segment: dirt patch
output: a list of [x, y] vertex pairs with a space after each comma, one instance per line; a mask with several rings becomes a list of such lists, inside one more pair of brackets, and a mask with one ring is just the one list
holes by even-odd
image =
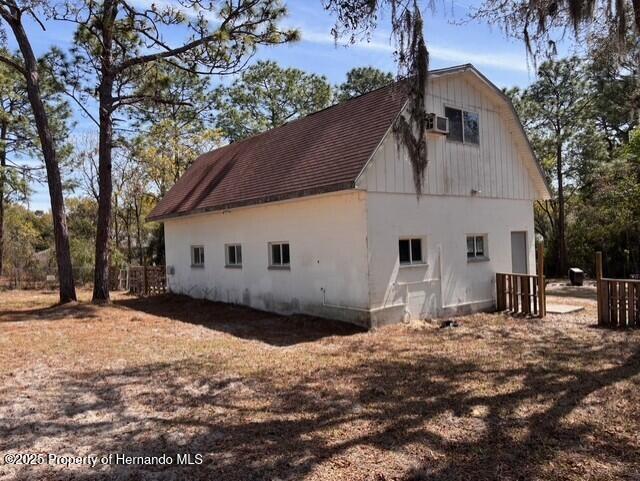
[[500, 315], [474, 315], [457, 319], [461, 326], [446, 330], [424, 322], [363, 332], [348, 326], [305, 317], [286, 318], [243, 308], [168, 296], [138, 300], [120, 294], [113, 305], [97, 308], [86, 304], [88, 293], [82, 292], [79, 305], [52, 308], [54, 293], [0, 293], [0, 452], [56, 453], [78, 456], [117, 453], [146, 456], [203, 454], [202, 465], [105, 466], [0, 466], [0, 479], [244, 480], [604, 480], [639, 479], [637, 453], [640, 448], [640, 332], [596, 329], [594, 303], [587, 299], [553, 298], [553, 302], [583, 303], [585, 310], [573, 315], [548, 316], [544, 321], [513, 319]]

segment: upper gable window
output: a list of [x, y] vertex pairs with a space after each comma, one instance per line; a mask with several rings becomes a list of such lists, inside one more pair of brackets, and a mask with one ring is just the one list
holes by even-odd
[[479, 113], [471, 112], [460, 109], [449, 107], [445, 107], [445, 115], [449, 120], [449, 129], [448, 140], [456, 141], [475, 145], [479, 145]]

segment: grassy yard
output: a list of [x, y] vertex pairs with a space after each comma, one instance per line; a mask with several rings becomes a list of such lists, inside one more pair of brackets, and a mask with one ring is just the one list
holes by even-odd
[[95, 307], [85, 303], [90, 293], [82, 292], [83, 302], [70, 307], [53, 307], [55, 294], [33, 292], [0, 292], [0, 456], [10, 452], [70, 454], [76, 456], [121, 453], [134, 456], [185, 453], [203, 453], [203, 464], [190, 466], [23, 466], [0, 465], [0, 479], [38, 480], [100, 479], [137, 480], [346, 480], [350, 481], [423, 480], [639, 480], [640, 469], [640, 331], [611, 331], [594, 328], [596, 307], [590, 299], [557, 298], [552, 301], [585, 304], [586, 310], [573, 316], [549, 316], [545, 321], [514, 319], [495, 314], [463, 317], [459, 328], [439, 329], [437, 324], [417, 323], [364, 332], [345, 325], [303, 317], [287, 318], [236, 307], [168, 296], [141, 300], [118, 294], [110, 307]]

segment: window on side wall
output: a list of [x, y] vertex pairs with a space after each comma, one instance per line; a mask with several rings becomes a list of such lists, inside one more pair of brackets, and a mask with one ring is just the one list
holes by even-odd
[[407, 238], [405, 239], [400, 239], [398, 244], [399, 248], [399, 261], [401, 265], [405, 265], [420, 264], [424, 263], [422, 249], [422, 238]]
[[191, 246], [191, 267], [204, 267], [204, 246]]
[[288, 242], [273, 242], [269, 244], [269, 267], [279, 269], [288, 269], [290, 266], [290, 247]]
[[472, 261], [488, 260], [487, 251], [487, 235], [468, 235], [466, 239], [467, 249], [467, 260]]
[[230, 268], [237, 267], [242, 267], [242, 250], [240, 244], [227, 244], [225, 247], [226, 254], [225, 255], [226, 261], [225, 266]]
[[451, 107], [445, 107], [445, 115], [449, 120], [449, 133], [447, 137], [448, 140], [460, 142], [473, 145], [479, 145], [479, 114], [477, 113]]

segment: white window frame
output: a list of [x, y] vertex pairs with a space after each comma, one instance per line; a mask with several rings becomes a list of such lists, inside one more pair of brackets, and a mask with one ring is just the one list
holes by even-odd
[[[225, 268], [242, 268], [242, 245], [239, 243], [230, 243], [225, 245]], [[233, 248], [235, 252], [235, 262], [232, 263], [230, 258], [229, 251], [230, 248]], [[238, 261], [238, 257], [241, 259]]]
[[[481, 118], [480, 113], [473, 110], [468, 110], [461, 107], [445, 104], [444, 105], [444, 115], [446, 118], [446, 110], [447, 108], [461, 111], [462, 125], [462, 141], [449, 138], [449, 133], [446, 137], [448, 142], [452, 142], [471, 146], [480, 147], [480, 130]], [[473, 143], [465, 140], [464, 125], [464, 114], [466, 113], [474, 114], [478, 116], [478, 143]], [[449, 131], [451, 131], [451, 123], [449, 120]]]
[[[291, 247], [289, 241], [274, 241], [268, 243], [268, 251], [269, 269], [273, 269], [290, 270], [291, 262]], [[272, 254], [274, 246], [279, 246], [281, 263], [275, 264]], [[289, 253], [289, 262], [285, 263], [282, 261], [283, 245], [287, 245]]]
[[[469, 262], [476, 262], [489, 261], [488, 248], [488, 234], [477, 234], [466, 234], [465, 241], [465, 250], [468, 263]], [[468, 242], [469, 238], [473, 238], [474, 246], [474, 252], [472, 256], [469, 256], [468, 246]], [[481, 240], [482, 238], [483, 246], [482, 254], [478, 254], [477, 241], [480, 237]]]
[[[424, 238], [420, 236], [407, 236], [405, 237], [400, 237], [398, 240], [398, 260], [400, 267], [413, 266], [418, 265], [422, 265], [426, 264], [425, 255], [425, 245]], [[409, 262], [400, 262], [400, 250], [399, 245], [400, 241], [409, 241]], [[417, 240], [420, 242], [421, 258], [420, 260], [413, 260], [412, 244], [411, 240]]]
[[[190, 245], [191, 263], [191, 268], [203, 268], [205, 264], [205, 260], [204, 245]], [[196, 257], [195, 253], [197, 249], [201, 251], [199, 262], [196, 264]]]

